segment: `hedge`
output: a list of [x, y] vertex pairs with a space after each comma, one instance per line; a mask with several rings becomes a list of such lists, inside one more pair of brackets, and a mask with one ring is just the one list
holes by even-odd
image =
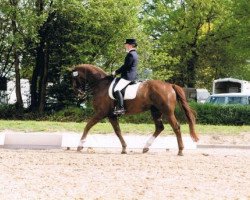
[[[222, 125], [250, 125], [250, 106], [236, 105], [223, 105], [201, 104], [200, 104], [191, 101], [190, 106], [197, 112], [197, 123], [201, 124]], [[63, 121], [71, 121], [80, 122], [88, 120], [93, 114], [93, 109], [89, 106], [85, 109], [75, 106], [68, 107], [56, 112], [51, 113], [45, 113], [44, 115], [40, 115], [36, 113], [29, 112], [28, 110], [16, 110], [15, 106], [11, 105], [0, 105], [0, 119], [9, 119], [32, 120], [40, 120]], [[141, 114], [135, 115], [124, 116], [120, 117], [119, 121], [126, 123], [153, 123], [152, 118], [150, 112], [146, 112]], [[185, 115], [181, 108], [178, 106], [175, 111], [177, 119], [181, 122], [186, 122]], [[163, 119], [166, 120], [166, 115]]]
[[227, 125], [250, 125], [250, 106], [248, 105], [222, 105], [202, 104], [192, 103], [191, 106], [197, 113], [197, 122], [201, 124], [211, 124], [216, 125], [220, 124]]

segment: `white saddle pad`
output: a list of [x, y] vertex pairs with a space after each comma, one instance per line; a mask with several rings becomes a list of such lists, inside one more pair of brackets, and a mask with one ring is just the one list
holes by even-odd
[[[114, 92], [120, 90], [124, 89], [126, 86], [128, 87], [125, 89], [124, 100], [133, 99], [136, 97], [137, 91], [141, 83], [142, 82], [135, 83], [137, 84], [129, 85], [128, 84], [132, 82], [121, 78], [117, 84], [114, 89]], [[109, 95], [111, 99], [115, 99], [113, 95], [113, 91], [112, 90], [115, 83], [116, 77], [112, 82], [109, 88]]]

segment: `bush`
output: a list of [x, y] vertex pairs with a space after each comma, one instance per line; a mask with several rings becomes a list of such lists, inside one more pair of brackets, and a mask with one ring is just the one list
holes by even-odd
[[23, 108], [17, 108], [15, 104], [8, 105], [6, 104], [0, 104], [0, 119], [13, 120], [41, 120], [45, 118], [46, 116], [46, 114], [41, 115], [41, 114], [33, 112], [31, 112], [27, 109]]
[[150, 111], [148, 111], [146, 112], [134, 115], [132, 115], [124, 116], [120, 117], [119, 121], [123, 123], [133, 123], [137, 124], [144, 123], [153, 123], [153, 121]]
[[85, 121], [90, 118], [93, 114], [93, 109], [90, 107], [85, 108], [87, 109], [83, 109], [79, 107], [75, 107], [71, 106], [63, 109], [47, 117], [47, 120], [56, 121], [69, 121], [80, 122]]
[[0, 119], [10, 119], [15, 118], [16, 115], [20, 115], [19, 113], [21, 112], [17, 112], [15, 105], [9, 105], [1, 104], [0, 107]]
[[[234, 105], [223, 105], [202, 104], [191, 102], [190, 104], [191, 108], [195, 110], [197, 114], [197, 123], [204, 124], [211, 124], [215, 125], [219, 124], [226, 125], [250, 125], [250, 106]], [[51, 120], [62, 121], [74, 121], [78, 122], [88, 120], [93, 114], [93, 109], [89, 106], [85, 109], [74, 107], [70, 107], [60, 111], [49, 117]], [[154, 123], [151, 116], [150, 111], [135, 115], [123, 116], [119, 118], [119, 121], [125, 123]], [[183, 123], [187, 122], [185, 114], [183, 110], [178, 106], [175, 111], [176, 117], [179, 121]], [[166, 116], [164, 116], [164, 121], [166, 121]]]
[[[219, 105], [205, 104], [201, 104], [194, 102], [190, 102], [190, 107], [196, 112], [197, 118], [197, 123], [201, 124], [224, 125], [250, 125], [250, 106], [242, 105]], [[150, 112], [146, 112], [138, 115], [128, 116], [126, 116], [122, 117], [120, 121], [124, 122], [135, 123], [153, 123], [152, 116], [151, 118]], [[187, 122], [186, 117], [184, 112], [180, 106], [177, 106], [175, 112], [176, 117], [179, 122], [185, 123]], [[166, 116], [164, 116], [164, 120], [166, 121]]]
[[197, 122], [203, 124], [211, 124], [218, 125], [216, 124], [231, 125], [250, 125], [250, 106], [242, 105], [223, 105], [203, 104], [196, 104], [198, 103], [190, 105], [196, 110], [197, 114]]
[[[197, 123], [201, 124], [226, 125], [250, 125], [250, 106], [236, 105], [221, 105], [203, 104], [199, 104], [194, 102], [190, 102], [190, 106], [196, 111], [197, 115]], [[10, 119], [33, 120], [40, 120], [63, 121], [69, 121], [78, 122], [87, 121], [93, 114], [93, 110], [89, 103], [85, 109], [74, 106], [68, 107], [50, 114], [38, 115], [40, 114], [30, 112], [26, 109], [16, 109], [15, 105], [0, 105], [0, 119]], [[146, 112], [139, 114], [135, 115], [123, 116], [119, 118], [119, 121], [125, 123], [153, 123], [153, 121], [150, 112]], [[181, 122], [186, 122], [186, 118], [183, 110], [178, 106], [175, 111], [177, 120]], [[164, 121], [166, 121], [166, 116], [164, 116]]]

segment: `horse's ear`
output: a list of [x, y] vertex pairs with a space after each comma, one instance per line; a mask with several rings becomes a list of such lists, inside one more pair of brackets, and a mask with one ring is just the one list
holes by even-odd
[[67, 67], [66, 70], [68, 72], [72, 72], [75, 68], [75, 66], [71, 66], [73, 67]]

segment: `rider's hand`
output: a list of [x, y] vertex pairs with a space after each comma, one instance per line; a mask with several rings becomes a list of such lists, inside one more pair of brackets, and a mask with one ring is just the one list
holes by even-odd
[[111, 73], [113, 77], [114, 76], [116, 75], [116, 71], [114, 71]]

